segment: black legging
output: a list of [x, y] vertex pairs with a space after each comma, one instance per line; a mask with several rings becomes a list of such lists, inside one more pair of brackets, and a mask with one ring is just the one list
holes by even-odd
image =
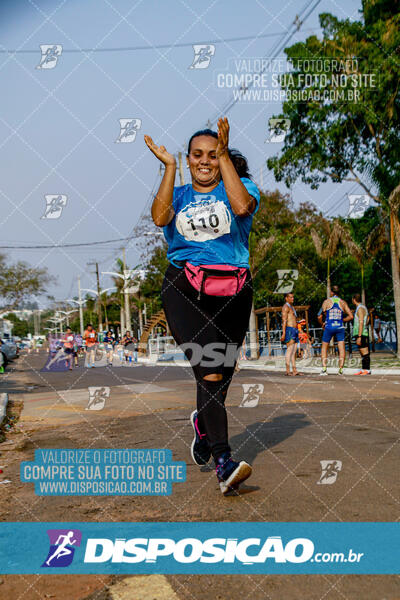
[[[197, 344], [204, 348], [207, 344], [218, 343], [227, 345], [227, 363], [214, 366], [199, 364], [190, 348], [184, 348], [185, 354], [190, 361], [193, 356], [192, 365], [197, 384], [197, 407], [200, 430], [206, 434], [214, 459], [216, 459], [224, 453], [229, 452], [227, 416], [225, 406], [225, 397], [235, 369], [236, 359], [248, 327], [252, 303], [252, 282], [250, 272], [242, 289], [237, 295], [227, 297], [209, 296], [202, 294], [198, 300], [198, 293], [188, 281], [183, 270], [169, 264], [162, 286], [162, 298], [163, 306], [172, 335], [178, 344]], [[204, 378], [211, 374], [221, 374], [223, 378], [217, 382]], [[204, 358], [203, 363], [208, 360]]]

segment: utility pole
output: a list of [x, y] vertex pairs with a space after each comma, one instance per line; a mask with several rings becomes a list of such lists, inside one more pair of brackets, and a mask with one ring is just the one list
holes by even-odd
[[96, 269], [97, 287], [98, 296], [97, 301], [98, 323], [99, 321], [99, 331], [103, 331], [102, 316], [101, 303], [100, 288], [99, 271], [98, 266], [98, 262], [95, 262]]
[[[127, 330], [131, 331], [131, 317], [129, 299], [130, 287], [129, 289], [128, 283], [134, 270], [126, 269], [126, 249], [122, 247], [123, 257], [123, 273], [113, 272], [102, 272], [102, 274], [112, 275], [115, 279], [117, 277], [123, 280], [123, 287], [121, 291], [120, 314], [120, 334], [124, 335]], [[106, 288], [110, 290], [115, 288]]]
[[183, 162], [182, 159], [182, 152], [178, 152], [178, 157], [179, 171], [180, 185], [184, 185], [185, 184], [184, 179]]
[[90, 265], [95, 265], [96, 269], [97, 289], [97, 306], [98, 324], [99, 332], [103, 330], [102, 316], [101, 303], [101, 299], [100, 292], [101, 294], [99, 275], [98, 263], [95, 261], [91, 262], [86, 263]]
[[124, 292], [125, 314], [125, 333], [127, 330], [131, 331], [131, 319], [130, 308], [128, 288], [128, 283], [126, 275], [126, 250], [124, 246], [123, 251], [123, 258], [124, 280]]
[[80, 333], [82, 337], [84, 333], [83, 316], [83, 310], [81, 293], [81, 289], [80, 276], [78, 276], [78, 295], [79, 307], [80, 327]]
[[124, 301], [124, 296], [122, 292], [121, 294], [121, 298], [120, 317], [120, 335], [122, 338], [125, 332], [125, 320]]
[[65, 333], [63, 331], [63, 319], [60, 315], [60, 312], [58, 312], [57, 311], [56, 316], [58, 316], [59, 321], [60, 325], [60, 334], [61, 334]]

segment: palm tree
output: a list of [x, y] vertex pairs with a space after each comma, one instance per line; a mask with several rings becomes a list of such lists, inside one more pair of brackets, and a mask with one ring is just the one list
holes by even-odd
[[115, 296], [115, 293], [111, 292], [111, 294], [107, 296], [107, 292], [105, 292], [101, 294], [99, 299], [103, 308], [105, 317], [105, 327], [107, 332], [109, 329], [109, 324], [107, 310], [107, 306], [108, 306], [116, 302], [117, 302], [117, 300]]
[[[389, 242], [391, 262], [393, 293], [395, 313], [397, 349], [397, 358], [400, 358], [400, 246], [400, 223], [399, 219], [400, 203], [400, 184], [398, 184], [398, 170], [392, 169], [390, 165], [386, 165], [380, 156], [380, 160], [377, 165], [370, 161], [366, 161], [364, 171], [370, 181], [377, 190], [375, 195], [364, 183], [362, 186], [369, 196], [379, 204], [388, 217], [389, 225]], [[389, 116], [389, 120], [393, 120], [393, 112]], [[394, 106], [391, 106], [391, 112]]]
[[339, 244], [341, 244], [347, 248], [352, 248], [354, 252], [357, 246], [352, 239], [349, 231], [342, 223], [339, 218], [329, 220], [325, 219], [322, 221], [323, 235], [322, 237], [315, 229], [311, 229], [310, 233], [317, 253], [319, 257], [327, 262], [327, 297], [329, 297], [331, 288], [330, 271], [331, 262], [336, 254]]
[[349, 239], [344, 240], [344, 244], [350, 255], [354, 257], [360, 266], [361, 274], [361, 293], [362, 303], [366, 305], [365, 285], [364, 280], [365, 265], [373, 259], [380, 250], [385, 246], [388, 241], [388, 237], [384, 221], [380, 223], [372, 229], [365, 239], [364, 243], [357, 244], [354, 239], [348, 240]]
[[88, 294], [86, 294], [85, 300], [86, 304], [86, 308], [89, 314], [89, 322], [92, 322], [93, 318], [94, 309], [95, 309], [96, 300]]
[[[139, 318], [139, 328], [141, 332], [143, 329], [142, 312], [144, 301], [141, 297], [140, 290], [140, 286], [135, 294], [131, 291], [128, 293], [124, 292], [125, 286], [130, 287], [134, 287], [134, 278], [128, 281], [124, 277], [125, 272], [128, 270], [124, 261], [118, 258], [116, 262], [117, 267], [112, 278], [116, 291], [113, 297], [114, 301], [116, 300], [120, 305], [120, 315], [121, 331], [125, 331], [125, 329], [132, 329], [125, 321], [126, 307], [124, 302], [129, 302], [129, 309], [128, 320], [130, 320], [131, 296], [137, 309]], [[130, 270], [134, 272], [141, 266], [139, 265]], [[120, 297], [120, 301], [116, 299]]]

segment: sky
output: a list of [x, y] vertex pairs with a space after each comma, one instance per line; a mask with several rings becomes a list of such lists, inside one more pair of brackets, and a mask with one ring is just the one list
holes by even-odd
[[[321, 0], [296, 33], [293, 23], [297, 15], [306, 14], [316, 1], [294, 0], [283, 3], [277, 0], [204, 0], [200, 3], [180, 0], [3, 0], [0, 4], [0, 151], [1, 163], [0, 200], [0, 245], [14, 247], [0, 250], [10, 261], [25, 260], [32, 266], [45, 267], [58, 281], [47, 291], [60, 301], [77, 295], [77, 275], [81, 276], [83, 288], [95, 288], [94, 269], [88, 262], [98, 261], [100, 271], [114, 271], [116, 258], [121, 256], [121, 241], [103, 243], [127, 237], [148, 212], [153, 190], [159, 179], [159, 163], [144, 144], [143, 135], [148, 134], [173, 153], [184, 151], [191, 134], [219, 116], [232, 98], [232, 89], [217, 87], [222, 74], [236, 73], [240, 61], [272, 57], [278, 45], [294, 30], [288, 46], [320, 32], [318, 14], [329, 11], [341, 19], [359, 19], [360, 0]], [[268, 141], [268, 120], [280, 112], [280, 103], [267, 100], [236, 103], [226, 114], [230, 123], [230, 145], [239, 149], [247, 157], [254, 180], [266, 190], [288, 191], [283, 183], [277, 183], [265, 163], [268, 157], [278, 153], [284, 144]], [[294, 204], [310, 200], [326, 215], [346, 214], [348, 207], [347, 193], [363, 193], [352, 184], [324, 184], [316, 191], [299, 182], [290, 190]], [[195, 55], [193, 44], [213, 44], [214, 52], [206, 68], [191, 68]], [[41, 62], [41, 45], [59, 45], [63, 48], [53, 68], [38, 68]], [[137, 119], [136, 137], [127, 137], [128, 143], [119, 143], [122, 119]], [[131, 239], [127, 247], [127, 264], [132, 267], [139, 263], [138, 239]], [[82, 247], [18, 249], [14, 246], [92, 243], [104, 244]], [[60, 208], [45, 219], [46, 203], [54, 197]], [[112, 284], [108, 275], [100, 277], [102, 289]], [[40, 306], [46, 306], [45, 299], [36, 298]], [[188, 171], [185, 167], [184, 176], [188, 183]], [[282, 50], [277, 58], [285, 58]]]

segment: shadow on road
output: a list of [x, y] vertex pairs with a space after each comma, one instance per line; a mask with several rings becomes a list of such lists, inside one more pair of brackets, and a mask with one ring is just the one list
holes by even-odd
[[294, 434], [297, 430], [308, 426], [311, 424], [304, 413], [293, 413], [285, 415], [277, 416], [271, 421], [266, 422], [258, 421], [246, 427], [244, 431], [238, 435], [233, 436], [230, 440], [232, 452], [235, 456], [252, 464], [257, 455], [279, 444]]

